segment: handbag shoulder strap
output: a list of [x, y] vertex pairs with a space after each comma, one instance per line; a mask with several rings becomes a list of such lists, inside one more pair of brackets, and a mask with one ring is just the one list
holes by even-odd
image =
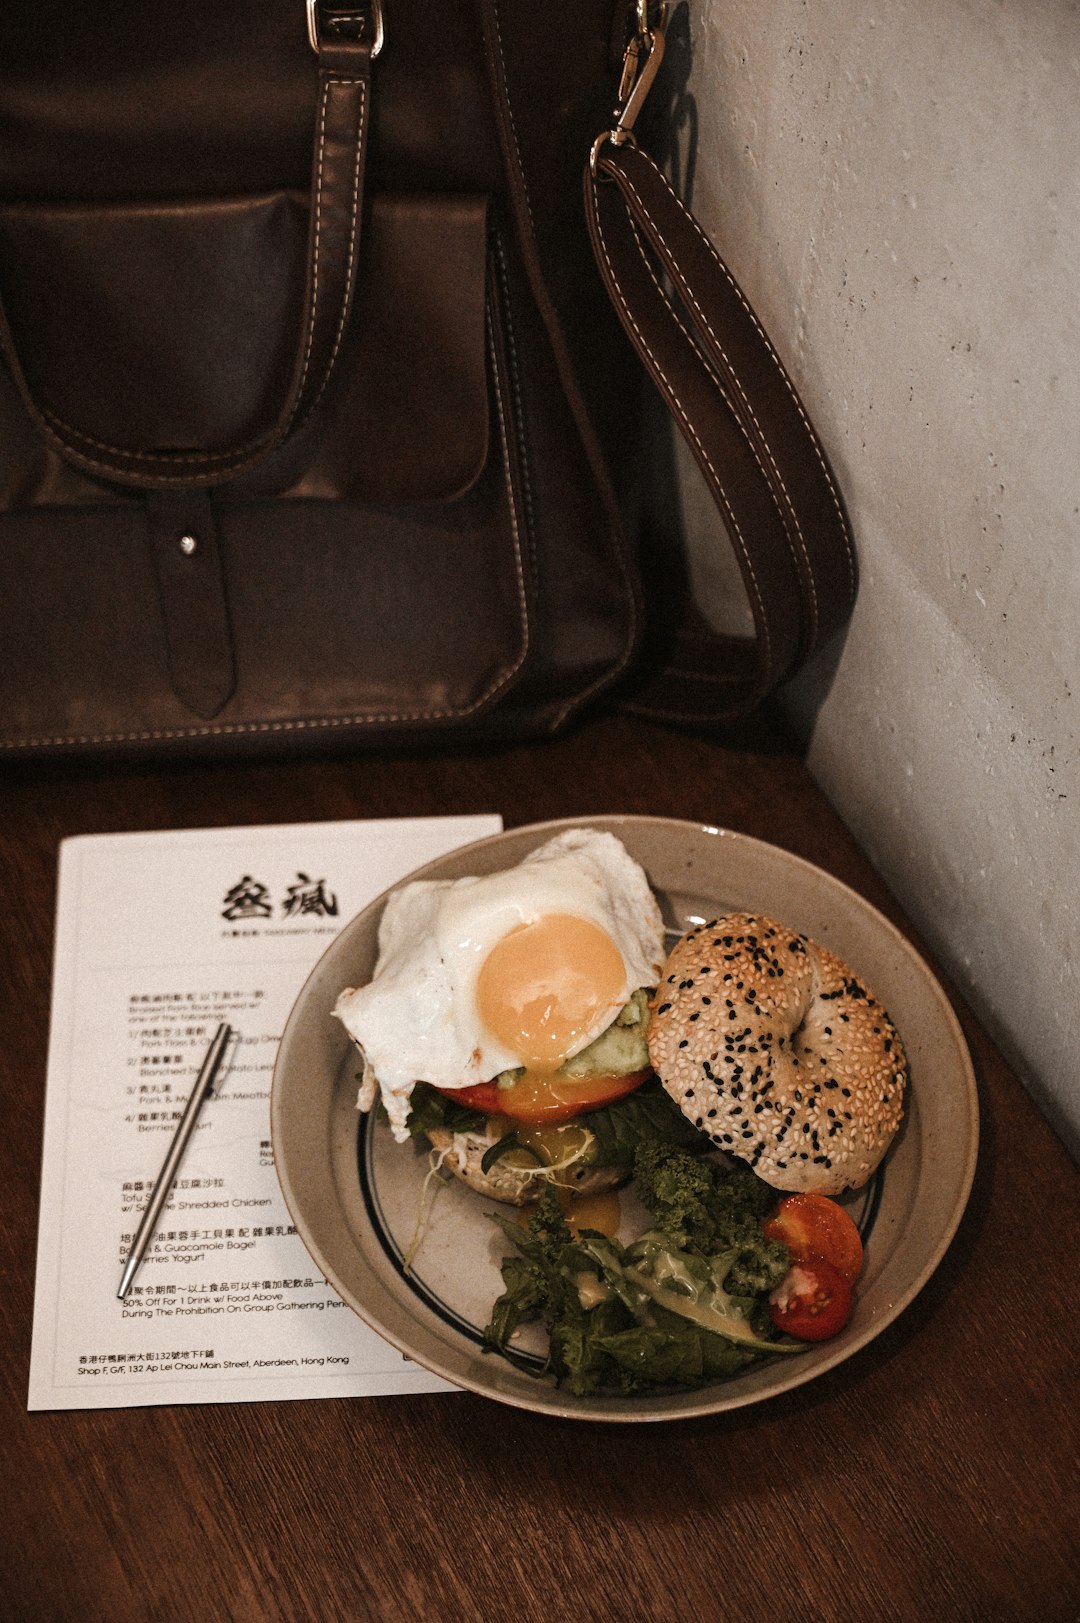
[[208, 451], [158, 450], [104, 444], [59, 419], [34, 397], [8, 322], [0, 304], [0, 349], [38, 431], [68, 460], [96, 477], [145, 490], [189, 489], [214, 486], [253, 467], [279, 445], [313, 408], [324, 390], [335, 365], [351, 307], [355, 285], [371, 96], [371, 62], [381, 43], [381, 0], [359, 0], [345, 7], [308, 2], [308, 34], [319, 61], [304, 298], [296, 346], [284, 396], [271, 407], [262, 426], [242, 443]]
[[587, 221], [597, 264], [620, 320], [702, 471], [735, 550], [754, 618], [755, 639], [720, 637], [688, 622], [678, 634], [668, 670], [655, 673], [634, 706], [681, 717], [744, 713], [787, 677], [840, 628], [850, 614], [857, 582], [854, 550], [842, 499], [815, 431], [781, 360], [729, 269], [652, 159], [631, 141], [615, 135], [598, 140], [585, 176]]
[[601, 284], [635, 350], [700, 465], [734, 547], [753, 613], [753, 637], [723, 637], [707, 627], [679, 577], [679, 559], [666, 571], [678, 583], [654, 586], [664, 601], [648, 603], [645, 636], [630, 682], [617, 689], [623, 708], [686, 725], [713, 724], [744, 716], [840, 628], [850, 614], [856, 590], [856, 558], [841, 495], [815, 431], [780, 358], [731, 273], [655, 163], [636, 147], [632, 129], [663, 59], [666, 0], [581, 0], [561, 19], [564, 53], [537, 52], [534, 13], [507, 0], [483, 0], [489, 59], [517, 229], [534, 296], [545, 321], [567, 398], [611, 521], [613, 566], [628, 579], [619, 497], [605, 439], [591, 418], [612, 404], [604, 382], [590, 377], [588, 401], [568, 333], [589, 353], [589, 335], [578, 305], [592, 307], [582, 283], [567, 273], [566, 231], [576, 223], [565, 200], [561, 150], [544, 118], [535, 115], [558, 90], [595, 130], [605, 114], [600, 52], [614, 76], [622, 68], [613, 123], [595, 141], [584, 179], [584, 213]]

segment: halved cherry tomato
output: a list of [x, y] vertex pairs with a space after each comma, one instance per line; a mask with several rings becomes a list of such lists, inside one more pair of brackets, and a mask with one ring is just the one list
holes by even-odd
[[770, 1315], [776, 1328], [801, 1340], [819, 1341], [831, 1338], [843, 1328], [851, 1315], [853, 1300], [851, 1288], [838, 1270], [823, 1259], [813, 1258], [794, 1264], [769, 1299]]
[[825, 1196], [813, 1193], [797, 1193], [786, 1197], [762, 1225], [767, 1238], [780, 1240], [787, 1246], [793, 1263], [811, 1259], [821, 1259], [835, 1267], [849, 1285], [854, 1285], [862, 1268], [863, 1250], [857, 1227], [849, 1216], [836, 1202]]
[[490, 1082], [459, 1089], [439, 1089], [444, 1095], [472, 1108], [531, 1124], [551, 1124], [566, 1121], [630, 1093], [643, 1083], [651, 1073], [649, 1068], [624, 1075], [600, 1075], [574, 1078], [553, 1074], [527, 1072], [508, 1088]]

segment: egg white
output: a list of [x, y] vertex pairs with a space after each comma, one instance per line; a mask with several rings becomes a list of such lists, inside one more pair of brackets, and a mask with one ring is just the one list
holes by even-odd
[[341, 992], [334, 1010], [365, 1057], [366, 1095], [360, 1101], [366, 1109], [378, 1083], [396, 1139], [405, 1140], [410, 1093], [419, 1079], [450, 1090], [481, 1083], [523, 1062], [486, 1030], [476, 1010], [476, 978], [492, 947], [514, 928], [558, 912], [588, 919], [607, 932], [622, 956], [625, 978], [617, 1000], [583, 1032], [566, 1059], [593, 1042], [638, 987], [655, 985], [664, 958], [662, 918], [643, 871], [612, 834], [574, 828], [558, 835], [514, 867], [492, 875], [449, 881], [415, 881], [390, 894], [379, 927], [377, 964], [370, 984]]

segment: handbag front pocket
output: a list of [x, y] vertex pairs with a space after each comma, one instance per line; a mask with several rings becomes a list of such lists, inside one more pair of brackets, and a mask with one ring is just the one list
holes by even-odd
[[[0, 743], [8, 751], [168, 744], [386, 734], [458, 724], [493, 706], [523, 675], [530, 651], [533, 578], [521, 456], [511, 404], [517, 391], [493, 280], [486, 199], [476, 197], [376, 197], [369, 212], [357, 296], [331, 383], [309, 420], [253, 469], [213, 490], [140, 495], [91, 477], [34, 437], [13, 389], [0, 389]], [[117, 402], [124, 366], [106, 367], [101, 333], [82, 336], [82, 364], [102, 366], [92, 383], [65, 383], [59, 360], [66, 326], [58, 314], [44, 332], [35, 380], [50, 409], [75, 416], [80, 433], [133, 447], [188, 449], [194, 460], [258, 421], [260, 393], [272, 390], [283, 349], [272, 337], [250, 363], [241, 405], [226, 401], [229, 362], [163, 342], [161, 373], [151, 392], [162, 408]], [[229, 282], [239, 286], [250, 245], [287, 231], [288, 208], [261, 200], [228, 216], [239, 233]], [[157, 328], [169, 325], [161, 304], [132, 377], [150, 374]], [[243, 321], [267, 302], [257, 289]], [[290, 254], [279, 243], [273, 277]]]
[[[0, 210], [0, 281], [12, 340], [41, 417], [103, 452], [140, 458], [168, 451], [186, 460], [194, 475], [228, 446], [255, 441], [270, 421], [294, 361], [302, 363], [307, 204], [300, 194], [282, 192], [250, 198], [165, 204], [24, 205]], [[486, 352], [488, 205], [483, 195], [380, 194], [370, 200], [357, 248], [360, 267], [351, 318], [338, 335], [331, 383], [320, 405], [317, 436], [297, 426], [270, 479], [280, 488], [283, 468], [293, 470], [298, 493], [397, 500], [446, 500], [470, 487], [479, 475], [489, 444]]]

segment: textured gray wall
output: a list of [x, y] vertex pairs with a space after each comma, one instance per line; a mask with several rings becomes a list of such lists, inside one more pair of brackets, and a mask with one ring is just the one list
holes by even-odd
[[[693, 0], [674, 9], [669, 63], [677, 177], [784, 355], [834, 462], [853, 520], [862, 569], [861, 600], [839, 658], [798, 680], [789, 707], [808, 735], [810, 767], [1070, 1144], [1080, 1150], [1080, 655], [1080, 5], [1074, 0], [786, 0]], [[703, 598], [722, 624], [739, 617], [729, 569], [717, 565], [716, 528], [691, 471], [680, 457], [679, 495]]]

